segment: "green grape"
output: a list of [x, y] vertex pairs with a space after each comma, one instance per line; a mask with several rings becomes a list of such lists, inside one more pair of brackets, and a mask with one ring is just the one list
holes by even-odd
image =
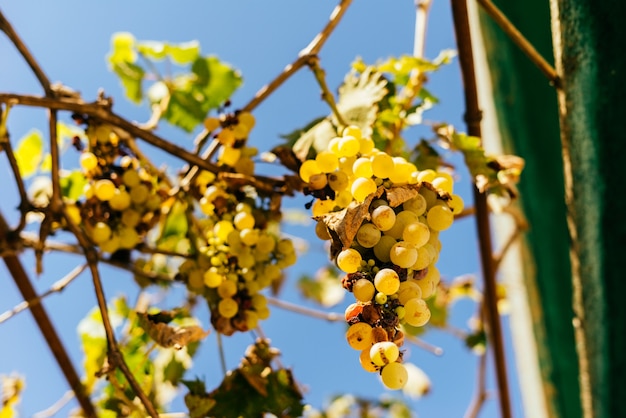
[[80, 157], [80, 164], [83, 169], [85, 172], [89, 172], [95, 169], [98, 165], [98, 159], [93, 153], [89, 152], [83, 152]]
[[417, 260], [418, 255], [417, 250], [413, 244], [408, 243], [404, 241], [400, 241], [393, 245], [390, 251], [390, 258], [391, 262], [398, 266], [402, 268], [409, 268], [413, 266]]
[[382, 341], [374, 344], [370, 349], [370, 357], [372, 361], [375, 365], [382, 366], [394, 362], [398, 359], [399, 355], [399, 350], [398, 346], [394, 343], [389, 341]]
[[147, 185], [142, 183], [130, 189], [130, 194], [132, 203], [136, 205], [140, 205], [144, 203], [148, 198], [150, 191]]
[[464, 202], [461, 196], [454, 194], [453, 194], [450, 199], [447, 203], [453, 214], [456, 215], [460, 214], [463, 211], [464, 207]]
[[409, 300], [404, 304], [405, 312], [404, 321], [410, 325], [416, 327], [420, 327], [426, 324], [430, 320], [431, 313], [426, 303], [423, 299], [414, 298]]
[[361, 157], [356, 160], [353, 165], [352, 170], [355, 176], [368, 178], [372, 177], [373, 173], [372, 164], [369, 158]]
[[381, 375], [381, 379], [384, 385], [389, 389], [393, 390], [397, 390], [403, 388], [406, 384], [408, 380], [408, 373], [404, 365], [398, 362], [394, 362], [386, 365], [382, 368]]
[[140, 184], [141, 180], [139, 174], [134, 170], [126, 170], [122, 176], [122, 180], [125, 185], [130, 188], [134, 187]]
[[235, 215], [233, 222], [236, 229], [240, 231], [253, 228], [255, 224], [255, 220], [253, 215], [249, 212], [240, 212]]
[[220, 297], [223, 298], [229, 298], [233, 296], [237, 293], [237, 283], [231, 280], [223, 280], [217, 288], [217, 292]]
[[340, 252], [337, 257], [336, 261], [339, 268], [346, 273], [353, 273], [357, 271], [361, 265], [362, 258], [360, 253], [356, 249], [349, 248]]
[[129, 194], [124, 190], [116, 189], [113, 197], [109, 201], [110, 206], [113, 210], [122, 211], [128, 208], [131, 203], [131, 199]]
[[299, 170], [299, 174], [301, 178], [304, 182], [309, 182], [311, 175], [322, 173], [322, 172], [316, 160], [305, 160]]
[[361, 351], [359, 358], [359, 360], [362, 367], [362, 368], [368, 372], [375, 372], [379, 371], [381, 367], [373, 363], [373, 362], [370, 356], [370, 349], [365, 349]]
[[396, 215], [396, 220], [393, 226], [389, 229], [385, 231], [385, 235], [389, 235], [396, 239], [402, 239], [404, 229], [408, 224], [418, 222], [419, 218], [413, 211], [403, 210]]
[[429, 241], [430, 235], [430, 231], [429, 226], [421, 222], [414, 222], [406, 225], [404, 228], [402, 235], [402, 239], [407, 242], [413, 244], [417, 248], [421, 247]]
[[111, 180], [107, 179], [102, 179], [95, 182], [94, 187], [94, 194], [98, 200], [103, 201], [108, 201], [114, 196], [116, 188], [115, 184]]
[[403, 210], [409, 210], [413, 212], [418, 216], [422, 215], [426, 212], [427, 206], [426, 201], [422, 195], [418, 194], [417, 196], [403, 203]]
[[337, 155], [332, 152], [327, 150], [323, 150], [316, 155], [315, 160], [317, 163], [320, 170], [324, 173], [331, 173], [338, 169], [339, 161]]
[[452, 224], [454, 220], [454, 216], [452, 212], [449, 207], [441, 205], [436, 205], [429, 210], [427, 215], [427, 219], [428, 225], [432, 230], [440, 231], [448, 229]]
[[226, 298], [219, 301], [218, 306], [218, 311], [221, 316], [225, 318], [231, 318], [235, 316], [239, 310], [239, 306], [235, 300], [231, 298]]
[[356, 155], [359, 151], [360, 147], [360, 143], [358, 139], [353, 136], [345, 136], [341, 138], [338, 145], [339, 157], [351, 157]]
[[391, 295], [395, 294], [398, 290], [400, 285], [400, 281], [397, 272], [392, 269], [388, 268], [384, 268], [377, 272], [374, 278], [374, 284], [376, 289], [380, 292], [386, 295]]
[[421, 289], [415, 280], [409, 279], [408, 280], [401, 282], [397, 293], [398, 297], [398, 300], [403, 306], [408, 300], [416, 298], [421, 298], [422, 294]]
[[360, 203], [364, 201], [368, 196], [376, 191], [377, 187], [374, 181], [370, 178], [358, 177], [360, 178], [355, 179], [351, 187], [351, 192], [355, 200]]
[[203, 280], [205, 285], [210, 288], [215, 288], [219, 287], [224, 280], [224, 276], [218, 272], [218, 268], [212, 267], [205, 271], [203, 276]]
[[104, 222], [97, 222], [94, 226], [91, 235], [92, 240], [97, 244], [101, 244], [109, 240], [111, 237], [112, 232], [108, 224]]
[[379, 229], [375, 225], [371, 223], [363, 223], [357, 232], [356, 237], [358, 243], [363, 247], [367, 248], [371, 248], [375, 246], [379, 242], [381, 237], [381, 233]]
[[371, 157], [373, 174], [377, 177], [384, 179], [385, 178], [389, 178], [392, 174], [394, 170], [395, 165], [392, 157], [387, 154], [383, 152], [379, 152], [381, 153], [376, 154]]
[[392, 237], [388, 235], [382, 235], [378, 243], [373, 247], [374, 254], [377, 259], [382, 262], [385, 263], [390, 261], [390, 253], [391, 249], [397, 241]]
[[360, 350], [369, 349], [374, 342], [374, 338], [373, 331], [372, 327], [368, 324], [363, 322], [359, 322], [354, 324], [349, 327], [346, 333], [346, 338], [350, 347], [356, 350]]
[[374, 284], [368, 279], [363, 278], [358, 280], [353, 284], [352, 291], [356, 300], [362, 302], [370, 302], [376, 293]]
[[371, 220], [374, 225], [381, 231], [386, 231], [390, 229], [395, 225], [396, 221], [396, 215], [393, 209], [386, 205], [382, 205], [377, 207], [372, 211], [371, 216]]
[[348, 188], [349, 183], [349, 179], [346, 173], [342, 171], [332, 172], [332, 173], [328, 174], [328, 184], [332, 190], [336, 192], [340, 192]]
[[378, 304], [380, 305], [384, 305], [387, 302], [388, 298], [388, 297], [385, 293], [379, 292], [375, 295], [374, 301]]

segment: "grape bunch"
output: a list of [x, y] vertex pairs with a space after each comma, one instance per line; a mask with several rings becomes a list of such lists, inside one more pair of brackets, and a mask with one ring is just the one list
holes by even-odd
[[316, 233], [322, 239], [332, 239], [331, 254], [337, 265], [346, 275], [342, 282], [344, 287], [354, 295], [356, 301], [346, 309], [345, 317], [349, 326], [346, 336], [349, 345], [360, 352], [360, 363], [366, 371], [380, 373], [384, 385], [391, 389], [401, 389], [409, 377], [402, 363], [403, 326], [420, 327], [428, 323], [431, 314], [425, 300], [435, 293], [440, 277], [436, 264], [441, 247], [438, 234], [452, 225], [455, 215], [463, 210], [463, 201], [460, 196], [453, 194], [453, 179], [449, 173], [430, 170], [419, 171], [416, 166], [402, 157], [394, 157], [375, 148], [371, 139], [364, 138], [357, 127], [350, 126], [344, 129], [342, 136], [331, 140], [327, 149], [318, 153], [315, 158], [304, 162], [300, 169], [300, 177], [307, 183], [305, 191], [316, 197], [312, 207], [313, 216], [317, 221]]
[[80, 165], [87, 181], [84, 192], [85, 200], [68, 205], [68, 211], [75, 222], [83, 227], [88, 237], [106, 253], [113, 253], [121, 249], [129, 250], [134, 248], [159, 219], [161, 206], [168, 193], [160, 184], [158, 179], [141, 166], [137, 158], [131, 155], [129, 150], [124, 149], [119, 138], [109, 125], [91, 123], [87, 126], [88, 147], [80, 154]]
[[[201, 171], [195, 179], [194, 186], [202, 216], [199, 220], [202, 232], [198, 246], [199, 257], [184, 262], [179, 269], [179, 277], [186, 281], [190, 290], [207, 298], [211, 312], [211, 321], [215, 329], [226, 336], [238, 331], [246, 331], [256, 328], [259, 320], [267, 319], [270, 314], [266, 298], [261, 291], [282, 279], [282, 270], [296, 262], [296, 253], [292, 240], [281, 237], [279, 227], [279, 213], [271, 209], [267, 199], [260, 197], [252, 187], [236, 187], [207, 171]], [[226, 119], [221, 122], [222, 130], [215, 136], [221, 145], [218, 163], [238, 174], [254, 173], [251, 148], [246, 147], [245, 138], [254, 123], [254, 118], [249, 113], [239, 113], [232, 119]], [[210, 131], [217, 129], [218, 118], [209, 118], [204, 125]]]

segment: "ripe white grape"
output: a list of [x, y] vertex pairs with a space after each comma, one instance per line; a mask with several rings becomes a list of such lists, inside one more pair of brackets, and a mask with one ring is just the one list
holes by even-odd
[[359, 151], [360, 147], [360, 143], [358, 139], [353, 136], [345, 136], [340, 139], [338, 147], [339, 157], [351, 157], [356, 155]]
[[381, 378], [384, 385], [388, 388], [394, 390], [400, 389], [404, 387], [408, 380], [408, 373], [404, 365], [398, 362], [394, 362], [384, 366], [381, 372]]
[[421, 288], [419, 286], [416, 282], [416, 280], [409, 279], [401, 283], [397, 293], [398, 297], [398, 301], [403, 305], [410, 300], [416, 298], [421, 298], [422, 296]]
[[447, 203], [451, 210], [454, 215], [458, 215], [459, 214], [463, 211], [464, 207], [464, 202], [461, 196], [454, 194], [453, 194], [450, 199]]
[[126, 209], [130, 206], [131, 202], [131, 198], [128, 192], [124, 190], [116, 189], [113, 197], [109, 201], [110, 206], [113, 210], [122, 211]]
[[384, 263], [390, 261], [390, 251], [393, 246], [397, 241], [392, 237], [388, 235], [382, 235], [378, 243], [373, 247], [374, 253], [377, 259]]
[[404, 241], [400, 241], [393, 245], [390, 251], [390, 258], [391, 262], [398, 266], [402, 268], [409, 268], [413, 266], [417, 260], [418, 254], [417, 250], [414, 245]]
[[373, 172], [371, 160], [369, 158], [361, 157], [356, 160], [353, 165], [352, 169], [355, 176], [360, 177], [365, 177], [370, 178], [373, 174]]
[[94, 195], [101, 201], [108, 201], [114, 196], [116, 188], [115, 184], [111, 180], [107, 179], [102, 179], [95, 182], [94, 187]]
[[402, 237], [403, 240], [412, 244], [417, 248], [421, 247], [429, 241], [430, 235], [430, 228], [425, 224], [421, 222], [414, 222], [406, 225], [403, 230]]
[[218, 304], [218, 311], [220, 315], [226, 318], [231, 318], [237, 314], [239, 307], [237, 303], [234, 299], [230, 298], [226, 298], [221, 300]]
[[361, 265], [362, 258], [360, 253], [356, 249], [349, 248], [340, 252], [337, 257], [337, 264], [340, 269], [346, 273], [352, 273], [356, 272]]
[[317, 163], [320, 170], [324, 173], [329, 173], [333, 172], [338, 169], [339, 163], [337, 155], [330, 151], [324, 150], [317, 154], [315, 159]]
[[427, 221], [430, 228], [437, 231], [441, 231], [449, 228], [452, 224], [454, 220], [454, 216], [451, 210], [447, 206], [441, 205], [434, 205], [428, 212], [427, 217]]
[[384, 233], [393, 237], [398, 240], [402, 238], [405, 226], [411, 223], [419, 222], [419, 218], [413, 211], [404, 210], [396, 215], [396, 221], [392, 227]]
[[373, 172], [375, 176], [383, 179], [391, 176], [394, 170], [395, 166], [393, 158], [384, 152], [379, 152], [381, 153], [376, 154], [371, 157], [372, 165]]
[[371, 248], [375, 246], [379, 242], [381, 237], [381, 233], [379, 229], [375, 225], [371, 223], [363, 223], [357, 232], [356, 237], [359, 244], [363, 247], [367, 248]]
[[88, 172], [95, 169], [98, 165], [98, 159], [93, 153], [89, 152], [83, 152], [80, 157], [80, 164], [84, 171]]
[[255, 224], [255, 220], [253, 215], [249, 212], [242, 211], [236, 214], [233, 221], [234, 225], [237, 230], [241, 231], [245, 229], [252, 229]]
[[376, 191], [377, 187], [374, 181], [370, 178], [358, 177], [360, 178], [355, 179], [351, 187], [351, 192], [355, 200], [360, 203], [364, 201], [368, 196]]
[[404, 210], [409, 210], [413, 212], [418, 216], [420, 216], [424, 214], [427, 208], [427, 204], [426, 201], [422, 195], [418, 194], [418, 195], [411, 199], [403, 203]]
[[410, 325], [416, 327], [420, 327], [426, 324], [430, 319], [431, 313], [426, 303], [423, 299], [414, 298], [409, 300], [404, 304], [405, 312], [404, 321]]
[[101, 244], [109, 240], [111, 237], [112, 232], [108, 224], [104, 222], [97, 222], [94, 226], [91, 235], [92, 240], [97, 244]]
[[352, 291], [356, 300], [362, 302], [370, 302], [374, 296], [376, 292], [374, 284], [368, 279], [363, 278], [358, 280], [353, 284]]
[[311, 175], [318, 174], [322, 172], [316, 160], [305, 160], [299, 170], [299, 174], [301, 178], [304, 182], [309, 182]]
[[394, 362], [398, 359], [399, 355], [399, 350], [398, 346], [394, 343], [389, 341], [382, 341], [374, 344], [370, 349], [370, 357], [372, 361], [375, 365], [382, 366]]
[[362, 367], [362, 368], [368, 372], [374, 372], [379, 371], [381, 367], [373, 363], [371, 358], [370, 355], [370, 349], [365, 349], [361, 351], [359, 358], [359, 360]]
[[341, 192], [347, 188], [349, 184], [349, 180], [347, 174], [342, 171], [337, 171], [329, 174], [328, 177], [328, 183], [331, 189], [337, 192]]
[[396, 215], [393, 209], [386, 205], [376, 207], [371, 213], [372, 222], [378, 229], [382, 231], [386, 231], [390, 229], [395, 225], [396, 221]]
[[374, 284], [377, 290], [382, 293], [386, 295], [393, 295], [398, 291], [400, 284], [399, 276], [393, 269], [385, 268], [378, 271], [375, 276], [374, 280]]

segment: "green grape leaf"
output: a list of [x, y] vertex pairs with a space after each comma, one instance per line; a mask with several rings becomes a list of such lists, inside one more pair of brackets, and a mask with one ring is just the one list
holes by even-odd
[[332, 269], [328, 267], [323, 267], [317, 271], [313, 278], [305, 275], [300, 278], [298, 282], [298, 287], [303, 296], [316, 302], [325, 307], [331, 307], [336, 305], [344, 299], [345, 291], [341, 283], [341, 279], [338, 277], [336, 269]]
[[39, 168], [43, 158], [44, 146], [42, 134], [39, 130], [34, 129], [28, 132], [25, 136], [21, 138], [14, 150], [15, 159], [16, 159], [20, 174], [22, 177], [27, 178], [35, 174]]
[[180, 65], [185, 65], [193, 62], [199, 57], [200, 53], [200, 46], [198, 41], [195, 40], [193, 41], [186, 42], [175, 45], [171, 44], [167, 45], [167, 52], [171, 58], [174, 62]]
[[[162, 249], [176, 250], [181, 241], [185, 239], [189, 226], [186, 211], [188, 206], [179, 200], [173, 200], [165, 217], [162, 221], [162, 226], [160, 235], [157, 241], [157, 246]], [[164, 207], [168, 207], [167, 203]]]
[[208, 111], [196, 98], [194, 92], [190, 91], [172, 90], [169, 102], [167, 107], [162, 117], [171, 124], [184, 130], [190, 132], [203, 121]]
[[133, 35], [127, 32], [117, 32], [112, 35], [111, 42], [111, 50], [108, 56], [108, 59], [111, 64], [126, 62], [133, 63], [136, 61], [136, 53], [134, 49], [135, 47], [136, 41]]
[[169, 48], [167, 44], [163, 42], [153, 41], [142, 41], [137, 43], [137, 51], [141, 54], [147, 58], [155, 60], [162, 60], [167, 56]]
[[[278, 416], [302, 416], [303, 411], [302, 396], [292, 377], [291, 371], [282, 368], [276, 370], [271, 367], [271, 360], [278, 355], [277, 350], [271, 348], [266, 340], [258, 340], [255, 344], [249, 347], [243, 360], [238, 368], [228, 373], [219, 387], [208, 394], [197, 394], [200, 387], [199, 383], [193, 382], [193, 388], [184, 398], [191, 412], [190, 403], [194, 402], [194, 407], [198, 408], [198, 404], [207, 409], [206, 415], [199, 414], [191, 416], [202, 417], [206, 416], [210, 410], [210, 417], [231, 418], [245, 417], [250, 418], [261, 418], [269, 413]], [[209, 404], [209, 399], [215, 402], [211, 407]], [[191, 382], [184, 382], [189, 388]], [[240, 401], [245, 398], [245, 402]]]
[[39, 168], [40, 172], [45, 173], [50, 172], [52, 168], [52, 158], [50, 152], [45, 152]]
[[137, 104], [141, 102], [143, 97], [142, 82], [145, 75], [145, 72], [143, 68], [131, 62], [121, 61], [123, 62], [116, 62], [112, 64], [112, 71], [120, 78], [126, 97], [133, 102]]
[[228, 65], [219, 61], [218, 57], [210, 56], [197, 58], [191, 66], [191, 70], [196, 77], [194, 85], [204, 96], [201, 100], [208, 109], [213, 109], [218, 107], [226, 101], [242, 83], [242, 78], [239, 72]]
[[77, 170], [71, 172], [67, 175], [60, 177], [60, 181], [61, 191], [62, 195], [68, 199], [73, 201], [77, 201], [82, 196], [84, 191], [84, 187], [87, 183], [87, 180], [82, 172]]

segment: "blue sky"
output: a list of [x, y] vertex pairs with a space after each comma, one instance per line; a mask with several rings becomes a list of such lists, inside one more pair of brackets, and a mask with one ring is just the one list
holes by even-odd
[[[148, 0], [96, 2], [61, 0], [53, 2], [0, 0], [0, 9], [13, 24], [52, 81], [59, 81], [82, 93], [84, 100], [94, 100], [99, 87], [115, 99], [115, 111], [131, 120], [144, 121], [150, 116], [146, 106], [136, 106], [125, 100], [115, 75], [108, 71], [105, 58], [113, 32], [128, 31], [141, 40], [163, 40], [178, 42], [199, 39], [204, 54], [214, 54], [242, 71], [245, 83], [233, 97], [233, 108], [244, 105], [260, 87], [276, 76], [321, 29], [336, 3], [329, 1], [204, 1], [168, 2]], [[375, 377], [360, 370], [357, 353], [345, 345], [343, 324], [330, 324], [276, 309], [263, 327], [266, 334], [282, 352], [282, 363], [293, 368], [296, 379], [308, 388], [304, 400], [318, 407], [335, 393], [348, 392], [375, 398], [385, 390]], [[380, 1], [356, 0], [320, 55], [331, 88], [336, 89], [357, 55], [368, 62], [413, 51], [414, 13], [413, 0]], [[51, 406], [67, 390], [61, 375], [28, 313], [23, 313], [0, 325], [0, 375], [15, 371], [26, 376], [27, 386], [21, 408], [24, 417]], [[411, 346], [409, 360], [425, 370], [433, 383], [431, 395], [411, 403], [420, 417], [461, 417], [473, 397], [477, 360], [458, 340], [443, 332], [431, 332], [424, 339], [446, 350], [441, 358]], [[300, 127], [316, 117], [328, 114], [327, 106], [319, 99], [319, 89], [310, 71], [303, 69], [255, 111], [257, 122], [250, 141], [262, 151], [280, 143], [279, 135]], [[75, 325], [96, 304], [89, 275], [84, 274], [61, 294], [48, 298], [45, 304], [76, 365], [82, 361]], [[438, 266], [445, 279], [480, 271], [472, 219], [461, 220], [442, 235], [443, 249]], [[463, 129], [462, 89], [457, 61], [432, 76], [428, 87], [442, 102], [424, 117], [433, 120], [445, 120]], [[6, 38], [0, 36], [0, 92], [42, 94], [38, 84]], [[303, 238], [311, 244], [302, 261], [288, 271], [289, 279], [283, 297], [293, 302], [306, 305], [295, 290], [295, 279], [327, 261], [321, 245], [315, 238], [310, 227], [286, 226], [286, 232]], [[434, 1], [429, 22], [425, 56], [433, 59], [440, 50], [456, 47], [448, 2]], [[45, 273], [35, 280], [33, 257], [27, 251], [22, 258], [40, 293], [69, 271], [80, 259], [70, 256], [45, 259]], [[217, 385], [221, 374], [213, 335], [207, 339], [195, 365], [197, 374], [207, 378], [209, 388]], [[9, 128], [14, 140], [36, 127], [45, 132], [45, 114], [42, 110], [16, 109], [11, 114]], [[5, 159], [0, 157], [0, 208], [5, 216], [14, 221], [15, 191]], [[132, 278], [106, 267], [103, 272], [107, 297], [132, 292]], [[0, 313], [22, 301], [3, 264], [0, 268]], [[239, 335], [225, 341], [228, 366], [235, 368], [251, 336]], [[189, 148], [194, 136], [162, 124], [159, 134]], [[453, 323], [463, 328], [476, 306], [463, 301], [453, 309]], [[456, 191], [470, 202], [470, 188], [466, 172], [461, 171]], [[511, 369], [515, 416], [522, 416], [514, 373]], [[481, 417], [498, 417], [496, 401], [488, 401]], [[303, 208], [301, 198], [285, 201], [285, 207]], [[153, 148], [147, 148], [156, 159], [164, 157]], [[407, 141], [419, 141], [418, 133], [407, 136]], [[350, 299], [334, 309], [341, 312]], [[489, 369], [489, 386], [494, 387]], [[507, 354], [512, 368], [511, 350]], [[169, 165], [179, 162], [167, 159]], [[208, 326], [207, 316], [201, 319]]]

